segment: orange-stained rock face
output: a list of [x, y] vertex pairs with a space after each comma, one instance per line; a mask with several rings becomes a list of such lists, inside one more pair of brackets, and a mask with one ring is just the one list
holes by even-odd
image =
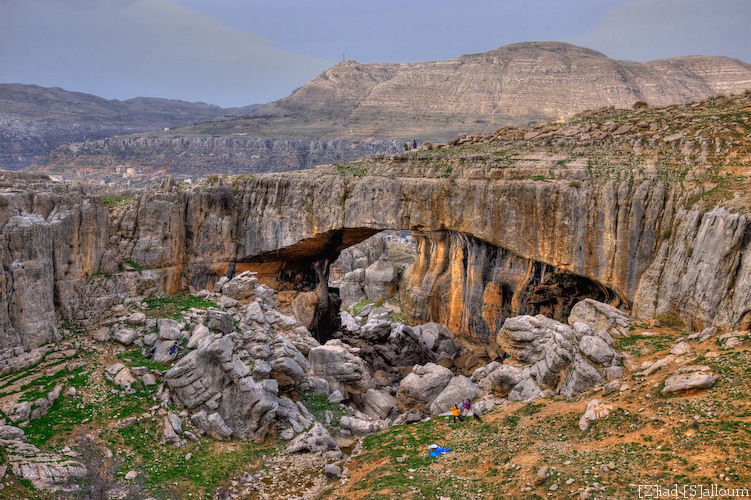
[[[405, 279], [404, 308], [413, 318], [437, 320], [464, 334], [487, 340], [508, 315], [538, 311], [557, 318], [565, 315], [571, 300], [588, 295], [619, 302], [641, 319], [664, 313], [678, 313], [690, 326], [711, 325], [735, 329], [748, 324], [751, 307], [751, 224], [747, 181], [717, 183], [729, 157], [735, 166], [751, 164], [751, 141], [728, 127], [718, 128], [716, 121], [737, 120], [748, 131], [751, 125], [744, 110], [751, 106], [751, 93], [658, 111], [647, 109], [619, 113], [620, 119], [593, 113], [576, 124], [504, 129], [488, 136], [458, 139], [456, 146], [367, 160], [366, 164], [327, 166], [304, 172], [210, 180], [193, 187], [179, 186], [168, 180], [146, 191], [114, 194], [102, 188], [54, 183], [40, 176], [0, 173], [0, 301], [0, 347], [37, 344], [54, 338], [55, 312], [68, 319], [91, 323], [128, 296], [170, 292], [183, 287], [210, 288], [218, 277], [234, 270], [255, 269], [277, 281], [289, 283], [299, 274], [325, 299], [327, 269], [340, 250], [384, 229], [404, 229], [418, 232], [417, 258]], [[703, 129], [690, 126], [727, 108], [739, 112], [720, 115]], [[593, 132], [604, 139], [592, 143]], [[632, 132], [615, 134], [624, 126]]]
[[403, 311], [417, 322], [437, 321], [447, 325], [452, 331], [486, 342], [490, 341], [507, 317], [523, 314], [544, 314], [557, 319], [565, 319], [575, 303], [584, 298], [594, 298], [600, 301], [620, 303], [620, 299], [610, 290], [584, 277], [570, 274], [550, 266], [514, 255], [505, 250], [465, 234], [443, 231], [414, 234], [417, 244], [417, 256], [414, 264], [408, 269], [401, 284], [400, 293]]

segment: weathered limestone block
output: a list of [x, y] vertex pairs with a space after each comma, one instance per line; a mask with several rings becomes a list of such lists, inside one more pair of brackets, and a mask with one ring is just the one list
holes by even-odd
[[411, 372], [402, 380], [396, 395], [397, 405], [400, 411], [417, 410], [423, 412], [427, 412], [430, 405], [449, 383], [453, 376], [449, 369], [433, 363], [429, 363], [423, 366], [416, 365]]
[[435, 415], [439, 415], [449, 410], [455, 404], [460, 403], [468, 399], [473, 400], [481, 395], [481, 391], [469, 378], [460, 375], [452, 378], [448, 384], [434, 400], [429, 407], [431, 414]]
[[332, 391], [339, 390], [345, 397], [364, 393], [371, 387], [372, 383], [369, 372], [362, 359], [352, 352], [350, 348], [338, 340], [334, 339], [321, 346], [311, 349], [309, 355], [310, 370], [313, 376], [325, 379], [328, 383]]

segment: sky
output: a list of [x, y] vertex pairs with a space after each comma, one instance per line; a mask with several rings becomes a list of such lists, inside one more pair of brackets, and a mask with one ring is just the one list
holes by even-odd
[[405, 62], [448, 59], [460, 55], [488, 51], [509, 43], [539, 40], [559, 40], [597, 50], [613, 58], [640, 61], [696, 54], [729, 56], [751, 63], [751, 0], [272, 0], [0, 0], [0, 82], [53, 86], [118, 99], [146, 96], [207, 102], [227, 107], [269, 102], [289, 95], [292, 91], [342, 59], [370, 62]]

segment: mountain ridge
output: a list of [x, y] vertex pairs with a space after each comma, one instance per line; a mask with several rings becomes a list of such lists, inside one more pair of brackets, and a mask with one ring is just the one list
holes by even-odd
[[[256, 160], [268, 150], [278, 151], [282, 144], [263, 150], [240, 141], [229, 145], [216, 139], [261, 138], [276, 141], [317, 141], [316, 147], [333, 140], [341, 151], [351, 150], [351, 144], [368, 144], [355, 150], [393, 153], [395, 145], [408, 141], [444, 141], [465, 133], [487, 133], [502, 127], [569, 119], [581, 111], [605, 107], [630, 108], [640, 100], [654, 107], [682, 103], [722, 94], [733, 94], [751, 88], [751, 65], [735, 59], [718, 56], [690, 56], [652, 61], [645, 63], [615, 60], [593, 50], [559, 42], [523, 42], [443, 61], [361, 64], [354, 61], [341, 61], [283, 99], [263, 105], [240, 117], [223, 117], [167, 131], [161, 130], [105, 141], [89, 141], [79, 145], [61, 147], [37, 163], [35, 170], [72, 177], [78, 169], [86, 169], [101, 179], [100, 169], [118, 165], [142, 171], [145, 181], [177, 170], [194, 178], [215, 173], [217, 157], [228, 164], [220, 173], [251, 173], [271, 170], [274, 162]], [[283, 169], [306, 168], [316, 164], [355, 160], [361, 152], [333, 156], [328, 154], [297, 161], [301, 151], [295, 150], [290, 158], [282, 158]], [[373, 151], [373, 145], [382, 140], [385, 150]], [[218, 151], [204, 146], [206, 142], [218, 143]]]
[[248, 113], [254, 109], [254, 105], [241, 108], [226, 108], [200, 102], [192, 103], [178, 100], [149, 97], [135, 97], [127, 100], [107, 99], [87, 93], [66, 90], [60, 87], [44, 87], [36, 85], [15, 83], [0, 83], [0, 167], [13, 170], [25, 167], [44, 154], [62, 144], [159, 129], [182, 126], [223, 115]]

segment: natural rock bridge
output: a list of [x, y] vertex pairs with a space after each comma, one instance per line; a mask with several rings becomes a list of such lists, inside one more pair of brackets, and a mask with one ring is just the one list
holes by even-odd
[[[640, 318], [674, 312], [694, 327], [714, 325], [743, 329], [749, 325], [751, 252], [746, 251], [749, 244], [749, 219], [718, 208], [706, 213], [686, 206], [684, 194], [647, 175], [640, 180], [594, 182], [583, 166], [572, 165], [555, 180], [536, 180], [533, 168], [496, 169], [470, 166], [449, 172], [443, 169], [391, 163], [372, 169], [367, 176], [343, 175], [332, 165], [305, 172], [216, 180], [185, 192], [169, 181], [150, 191], [119, 196], [92, 192], [92, 188], [51, 183], [43, 178], [6, 174], [3, 180], [0, 257], [4, 266], [0, 291], [5, 302], [0, 310], [0, 347], [37, 345], [53, 338], [56, 313], [68, 320], [91, 324], [109, 308], [152, 287], [170, 294], [189, 285], [201, 289], [223, 275], [251, 268], [268, 280], [279, 280], [297, 270], [317, 270], [323, 302], [326, 267], [342, 249], [384, 229], [407, 229], [421, 232], [418, 260], [408, 278], [415, 300], [407, 308], [425, 319], [439, 319], [459, 331], [485, 338], [506, 315], [525, 309], [554, 313], [567, 305], [554, 295], [592, 296], [619, 303]], [[541, 284], [552, 300], [541, 306], [531, 306], [529, 290]], [[443, 300], [433, 298], [439, 290]]]

